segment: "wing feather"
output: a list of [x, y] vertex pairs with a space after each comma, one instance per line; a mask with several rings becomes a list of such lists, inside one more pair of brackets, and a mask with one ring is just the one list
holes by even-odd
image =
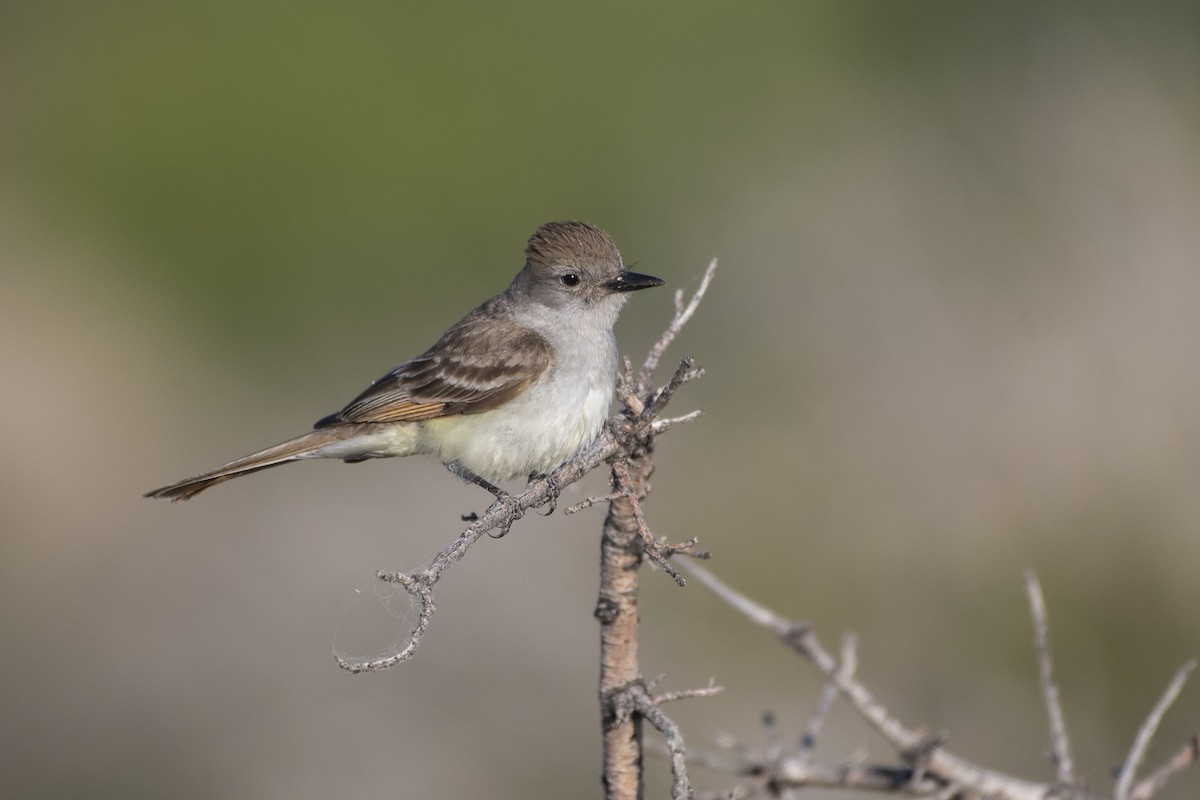
[[495, 313], [497, 298], [486, 303], [451, 329], [426, 353], [400, 365], [376, 381], [342, 410], [319, 421], [318, 428], [344, 423], [415, 421], [457, 414], [480, 413], [497, 407], [521, 394], [549, 367], [553, 350], [548, 342], [539, 334]]

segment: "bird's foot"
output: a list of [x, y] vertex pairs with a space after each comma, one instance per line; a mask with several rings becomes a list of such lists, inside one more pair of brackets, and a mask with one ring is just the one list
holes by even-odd
[[529, 476], [529, 483], [539, 480], [545, 480], [549, 498], [548, 509], [545, 513], [540, 515], [547, 517], [553, 514], [557, 506], [557, 502], [563, 489], [551, 474], [531, 473]]

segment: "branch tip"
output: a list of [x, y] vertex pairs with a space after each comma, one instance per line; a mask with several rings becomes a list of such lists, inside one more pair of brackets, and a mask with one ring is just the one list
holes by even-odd
[[1058, 780], [1063, 785], [1076, 785], [1076, 780], [1070, 743], [1060, 697], [1060, 691], [1054, 675], [1052, 653], [1049, 637], [1048, 616], [1041, 585], [1033, 570], [1026, 570], [1023, 576], [1029, 601], [1035, 636], [1035, 645], [1039, 670], [1039, 680], [1048, 719], [1052, 759]]
[[1153, 708], [1140, 728], [1129, 753], [1119, 773], [1118, 781], [1114, 793], [1114, 800], [1131, 800], [1132, 790], [1137, 771], [1153, 738], [1165, 714], [1177, 699], [1191, 673], [1197, 667], [1197, 661], [1193, 659], [1185, 664], [1178, 670], [1165, 691]]
[[649, 352], [638, 374], [637, 385], [641, 394], [648, 390], [653, 374], [666, 350], [695, 312], [708, 289], [717, 268], [718, 260], [714, 258], [710, 263], [690, 301], [684, 305], [682, 289], [677, 291], [675, 297], [675, 315], [671, 323]]

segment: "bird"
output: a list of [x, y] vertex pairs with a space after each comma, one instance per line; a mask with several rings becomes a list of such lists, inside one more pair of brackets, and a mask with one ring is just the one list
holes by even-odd
[[602, 429], [614, 394], [618, 357], [613, 327], [631, 292], [663, 285], [659, 278], [627, 270], [612, 238], [598, 227], [576, 220], [542, 224], [527, 241], [524, 265], [504, 291], [487, 300], [449, 328], [432, 347], [381, 376], [339, 411], [319, 419], [311, 431], [229, 462], [210, 471], [146, 492], [145, 497], [182, 501], [224, 481], [288, 463], [315, 458], [336, 458], [348, 463], [432, 453], [453, 473], [499, 496], [506, 496], [495, 483], [548, 474], [584, 449]]

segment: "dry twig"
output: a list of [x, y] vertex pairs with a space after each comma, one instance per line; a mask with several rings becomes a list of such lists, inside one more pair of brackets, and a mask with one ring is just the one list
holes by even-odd
[[666, 350], [674, 340], [683, 327], [694, 314], [705, 294], [717, 268], [717, 259], [714, 258], [710, 263], [698, 287], [687, 304], [683, 304], [683, 289], [677, 290], [675, 297], [675, 316], [668, 328], [650, 351], [639, 373], [638, 387], [648, 388], [654, 372]]
[[[838, 693], [837, 682], [827, 681], [818, 699], [801, 739], [797, 758], [806, 763], [812, 758], [820, 731]], [[841, 656], [841, 664], [838, 671], [839, 679], [843, 681], [853, 679], [857, 666], [857, 638], [852, 634], [848, 633], [843, 636]]]
[[1160, 791], [1177, 775], [1196, 761], [1200, 754], [1200, 734], [1195, 734], [1169, 759], [1147, 777], [1135, 785], [1129, 793], [1130, 800], [1148, 800]]
[[[717, 265], [714, 259], [690, 304], [683, 306], [681, 295], [677, 295], [675, 317], [648, 355], [635, 380], [631, 362], [626, 359], [618, 381], [618, 396], [624, 407], [622, 416], [611, 421], [610, 430], [623, 447], [610, 458], [613, 488], [601, 543], [601, 579], [596, 614], [601, 626], [601, 649], [600, 700], [602, 724], [605, 796], [611, 800], [634, 800], [643, 796], [641, 719], [648, 719], [667, 739], [673, 773], [672, 800], [686, 800], [693, 795], [687, 775], [682, 733], [643, 688], [638, 659], [638, 610], [639, 568], [646, 555], [682, 585], [682, 577], [667, 560], [671, 553], [694, 550], [694, 541], [672, 546], [659, 543], [650, 530], [642, 503], [649, 493], [655, 421], [680, 386], [703, 375], [691, 358], [684, 358], [666, 385], [651, 393], [650, 381], [661, 356], [696, 309]], [[693, 414], [659, 427], [664, 430], [679, 421], [696, 418]]]
[[1134, 779], [1151, 741], [1159, 726], [1164, 715], [1178, 697], [1191, 672], [1195, 669], [1197, 663], [1194, 659], [1179, 669], [1166, 690], [1139, 730], [1125, 763], [1120, 772], [1115, 791], [1115, 800], [1129, 800]]
[[[1058, 781], [1053, 783], [1032, 782], [978, 766], [946, 750], [941, 740], [903, 726], [854, 676], [854, 647], [844, 645], [841, 665], [825, 650], [807, 623], [790, 621], [736, 591], [694, 563], [686, 571], [754, 623], [771, 630], [793, 649], [807, 657], [861, 716], [894, 747], [904, 764], [897, 766], [859, 766], [851, 769], [811, 764], [811, 751], [827, 706], [823, 696], [795, 756], [775, 754], [770, 733], [765, 757], [747, 759], [738, 771], [758, 778], [774, 797], [784, 788], [819, 786], [887, 791], [921, 797], [956, 798], [988, 798], [992, 800], [1092, 800], [1096, 796], [1076, 780], [1064, 781], [1063, 777], [1073, 773], [1056, 684], [1053, 680], [1045, 605], [1035, 576], [1025, 575], [1035, 630], [1043, 696], [1050, 714]], [[1115, 788], [1114, 800], [1147, 800], [1200, 756], [1200, 737], [1193, 737], [1183, 748], [1147, 778], [1135, 785], [1134, 778], [1150, 741], [1196, 663], [1190, 662], [1181, 668], [1140, 729]]]
[[607, 428], [583, 453], [554, 470], [550, 476], [534, 481], [520, 494], [494, 501], [484, 514], [467, 527], [453, 542], [437, 554], [424, 569], [414, 573], [379, 572], [378, 579], [400, 585], [421, 604], [417, 620], [401, 648], [382, 658], [370, 660], [355, 660], [337, 656], [338, 665], [352, 673], [371, 672], [392, 667], [412, 658], [436, 608], [433, 597], [433, 587], [450, 567], [464, 556], [472, 545], [490, 531], [505, 530], [527, 510], [551, 502], [557, 489], [573, 483], [620, 450], [621, 445]]
[[1053, 674], [1053, 663], [1049, 641], [1049, 634], [1046, 608], [1040, 583], [1032, 571], [1026, 571], [1024, 576], [1033, 622], [1041, 689], [1049, 720], [1051, 751], [1059, 782], [1065, 785], [1072, 785], [1076, 783], [1068, 735], [1060, 700], [1060, 693]]

